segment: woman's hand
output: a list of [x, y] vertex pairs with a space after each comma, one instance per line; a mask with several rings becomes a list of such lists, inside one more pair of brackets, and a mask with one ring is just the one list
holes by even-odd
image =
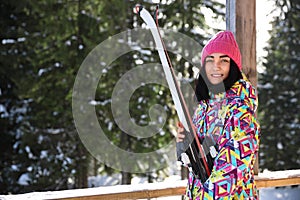
[[184, 138], [185, 138], [184, 129], [184, 128], [181, 122], [178, 122], [177, 125], [177, 133], [176, 142], [183, 142]]

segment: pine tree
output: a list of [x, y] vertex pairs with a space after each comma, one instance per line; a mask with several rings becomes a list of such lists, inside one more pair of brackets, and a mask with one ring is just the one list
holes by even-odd
[[298, 20], [300, 16], [300, 1], [286, 0], [288, 1], [279, 1], [275, 2], [281, 14], [273, 19], [273, 28], [271, 32], [271, 38], [267, 47], [268, 55], [264, 64], [265, 72], [260, 77], [259, 93], [260, 103], [260, 119], [262, 126], [261, 146], [260, 155], [260, 167], [271, 170], [288, 169], [298, 168], [300, 163], [299, 157], [300, 149], [299, 150], [300, 140], [298, 136], [300, 132], [300, 116], [299, 112], [300, 106], [300, 92], [299, 88], [300, 78], [300, 26]]
[[[0, 93], [0, 126], [3, 136], [1, 143], [1, 170], [0, 185], [1, 193], [20, 193], [45, 190], [58, 190], [72, 188], [81, 188], [87, 186], [88, 167], [91, 156], [79, 138], [73, 121], [72, 110], [72, 90], [76, 75], [81, 64], [91, 50], [103, 41], [114, 35], [142, 24], [132, 12], [135, 2], [119, 0], [107, 1], [79, 1], [23, 1], [19, 2], [9, 1], [1, 2], [1, 59], [0, 78], [1, 82]], [[99, 123], [112, 143], [128, 152], [148, 152], [156, 150], [169, 143], [174, 138], [170, 133], [171, 120], [169, 120], [160, 132], [151, 138], [142, 139], [133, 137], [122, 131], [116, 124], [112, 115], [110, 102], [113, 89], [118, 80], [129, 70], [138, 67], [137, 60], [143, 60], [143, 64], [160, 63], [156, 50], [154, 48], [146, 51], [134, 51], [121, 56], [107, 68], [107, 73], [101, 77], [95, 96], [88, 99], [96, 103], [95, 108]], [[211, 4], [207, 1], [190, 0], [192, 1], [169, 1], [159, 7], [163, 13], [159, 20], [160, 27], [179, 31], [193, 38], [201, 44], [206, 37], [202, 34], [206, 30], [204, 17], [201, 11], [201, 6], [206, 6], [216, 11], [224, 7], [220, 4]], [[155, 84], [150, 84], [136, 90], [129, 101], [131, 118], [140, 126], [144, 126], [152, 122], [148, 112], [150, 107], [156, 104], [162, 105], [168, 114], [167, 119], [175, 119], [173, 105], [168, 88]], [[188, 78], [194, 77], [191, 63], [187, 64], [183, 58], [179, 59], [175, 55], [171, 55], [174, 68]], [[156, 6], [146, 1], [142, 4], [153, 13]], [[107, 174], [115, 171], [102, 163], [101, 168]], [[130, 183], [131, 174], [124, 173], [124, 183]], [[126, 44], [121, 41], [114, 46], [121, 47]]]
[[[4, 150], [1, 163], [11, 163], [4, 166], [1, 182], [4, 182], [1, 192], [21, 193], [30, 191], [67, 189], [71, 187], [87, 187], [87, 168], [89, 155], [79, 139], [73, 123], [71, 105], [71, 94], [76, 72], [83, 58], [93, 47], [90, 43], [96, 33], [91, 31], [87, 32], [89, 26], [97, 25], [98, 21], [82, 12], [85, 6], [81, 1], [75, 2], [9, 2], [1, 3], [1, 37], [2, 41], [1, 52], [1, 98], [9, 115], [7, 119], [12, 119], [17, 115], [18, 123], [11, 124], [12, 130], [6, 130], [4, 126], [0, 126], [5, 135], [11, 135], [6, 143], [8, 154]], [[84, 20], [85, 24], [79, 21]], [[91, 38], [85, 40], [82, 38]]]
[[22, 122], [27, 113], [28, 101], [19, 97], [19, 93], [22, 84], [19, 84], [24, 81], [26, 74], [25, 66], [31, 65], [26, 57], [30, 48], [25, 45], [26, 38], [25, 35], [25, 25], [23, 20], [26, 20], [26, 14], [22, 8], [27, 3], [5, 2], [1, 2], [0, 10], [1, 16], [0, 25], [1, 29], [0, 62], [0, 122], [1, 135], [0, 154], [1, 163], [0, 166], [0, 193], [4, 194], [22, 191], [23, 186], [20, 184], [19, 180], [26, 171], [26, 167], [24, 167], [22, 158], [25, 156], [25, 152], [19, 149], [22, 134], [21, 127]]

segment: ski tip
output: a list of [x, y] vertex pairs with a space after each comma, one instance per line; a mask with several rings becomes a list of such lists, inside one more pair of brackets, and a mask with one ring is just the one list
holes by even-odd
[[135, 4], [137, 5], [133, 8], [133, 11], [135, 14], [139, 14], [140, 16], [140, 13], [143, 8], [143, 6], [139, 4]]

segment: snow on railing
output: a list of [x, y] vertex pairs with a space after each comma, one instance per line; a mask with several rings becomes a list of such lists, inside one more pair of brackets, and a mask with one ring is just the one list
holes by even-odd
[[[24, 194], [14, 195], [0, 195], [0, 199], [7, 200], [25, 200], [32, 199], [36, 200], [45, 199], [76, 200], [82, 199], [89, 200], [107, 199], [111, 200], [118, 199], [142, 199], [163, 197], [172, 196], [179, 196], [184, 194], [186, 185], [186, 179], [181, 181], [167, 182], [156, 183], [152, 183], [129, 185], [121, 185], [100, 187], [94, 188], [80, 189], [59, 191], [45, 192], [36, 192]], [[300, 185], [300, 169], [298, 170], [292, 170], [269, 172], [264, 172], [259, 174], [256, 178], [257, 187], [259, 188], [275, 187], [295, 185]]]

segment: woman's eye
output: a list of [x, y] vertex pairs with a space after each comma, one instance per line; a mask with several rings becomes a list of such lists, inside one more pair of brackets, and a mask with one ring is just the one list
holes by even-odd
[[229, 63], [230, 61], [226, 59], [222, 59], [221, 62], [225, 63]]
[[213, 60], [212, 59], [208, 59], [207, 58], [206, 63], [213, 62]]

